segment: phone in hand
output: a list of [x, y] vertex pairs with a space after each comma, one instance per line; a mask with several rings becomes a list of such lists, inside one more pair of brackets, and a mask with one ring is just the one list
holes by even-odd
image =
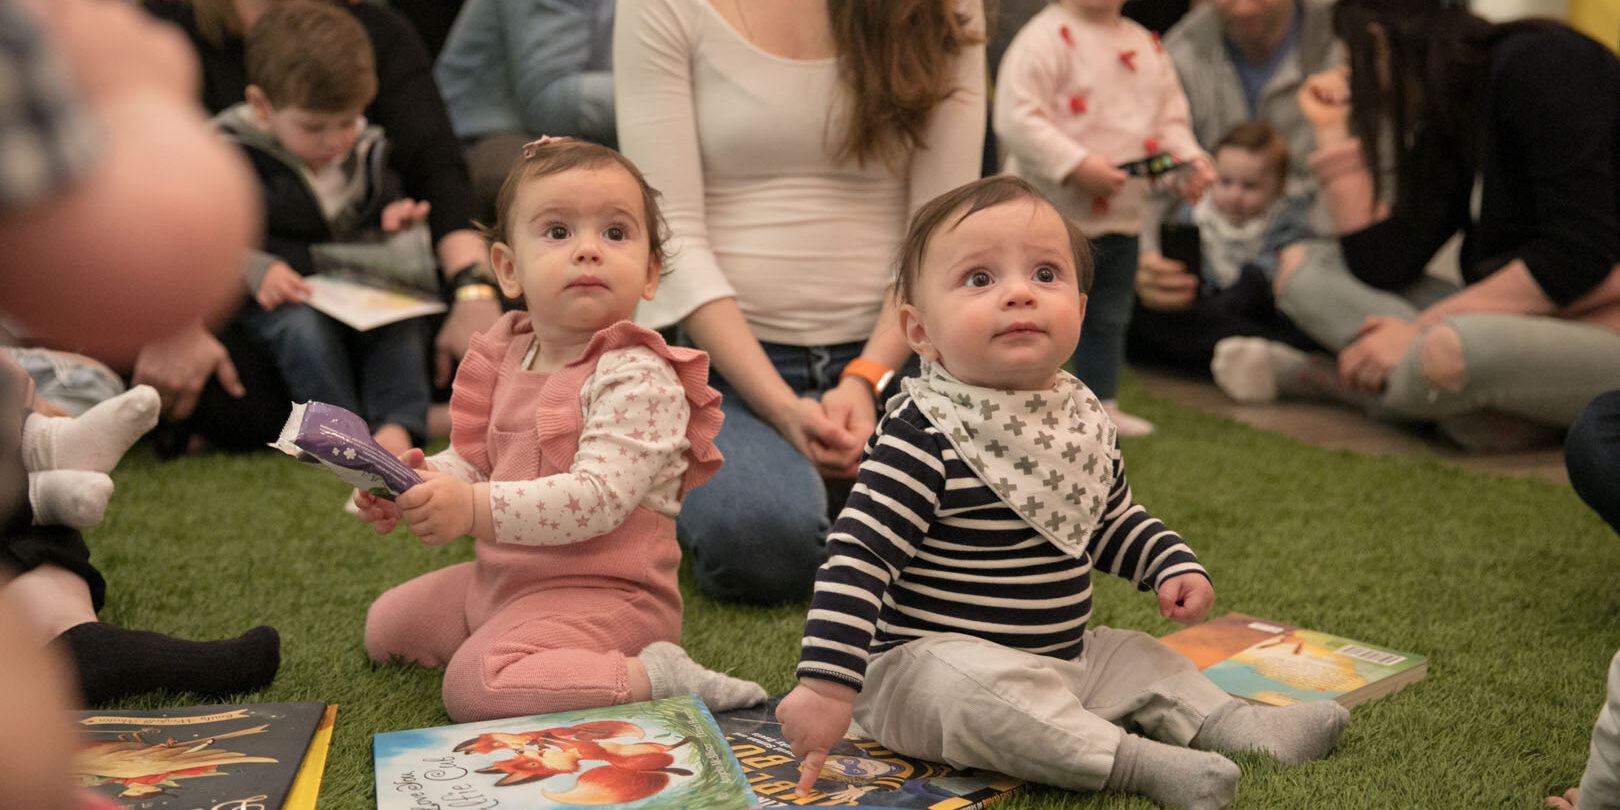
[[1201, 249], [1199, 227], [1194, 223], [1166, 222], [1160, 225], [1160, 252], [1164, 257], [1181, 262], [1188, 272], [1196, 276], [1201, 275]]
[[1175, 171], [1185, 164], [1166, 151], [1159, 151], [1140, 159], [1119, 164], [1116, 167], [1129, 175], [1156, 178]]

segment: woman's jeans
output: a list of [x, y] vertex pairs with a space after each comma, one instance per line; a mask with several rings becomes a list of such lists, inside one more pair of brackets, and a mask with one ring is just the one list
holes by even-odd
[[[725, 457], [720, 472], [687, 495], [676, 524], [690, 551], [693, 574], [703, 591], [719, 599], [765, 604], [791, 601], [808, 596], [816, 571], [825, 558], [825, 539], [829, 529], [827, 492], [819, 471], [766, 421], [752, 412], [736, 390], [711, 369], [710, 384], [722, 393], [723, 426], [715, 442]], [[806, 347], [761, 343], [780, 376], [800, 395], [818, 396], [835, 386], [845, 365], [860, 354], [862, 342]]]
[[[1462, 386], [1453, 392], [1424, 377], [1418, 356], [1423, 342], [1420, 336], [1391, 371], [1376, 406], [1394, 415], [1431, 421], [1490, 409], [1558, 427], [1568, 427], [1595, 396], [1620, 387], [1620, 334], [1595, 325], [1543, 316], [1475, 313], [1447, 317], [1444, 321], [1460, 338], [1465, 370]], [[1456, 284], [1426, 276], [1407, 288], [1394, 292], [1374, 288], [1355, 278], [1345, 265], [1334, 240], [1315, 240], [1306, 244], [1306, 258], [1278, 293], [1278, 308], [1321, 344], [1337, 352], [1352, 343], [1367, 316], [1386, 315], [1412, 320], [1425, 308], [1457, 291]]]
[[1620, 532], [1620, 390], [1614, 390], [1595, 398], [1571, 427], [1566, 438], [1565, 459], [1572, 486], [1580, 497], [1604, 519], [1615, 531]]

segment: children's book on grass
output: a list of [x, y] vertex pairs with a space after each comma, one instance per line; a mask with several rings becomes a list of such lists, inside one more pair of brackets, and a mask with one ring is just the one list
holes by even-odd
[[1230, 694], [1255, 703], [1277, 705], [1331, 699], [1348, 708], [1397, 691], [1426, 676], [1427, 660], [1425, 656], [1237, 613], [1230, 613], [1166, 636], [1160, 641], [1191, 659], [1208, 678]]
[[422, 480], [418, 474], [375, 441], [363, 419], [342, 407], [312, 400], [307, 403], [293, 403], [289, 417], [276, 441], [270, 445], [302, 461], [322, 466], [330, 470], [347, 484], [380, 497], [391, 499]]
[[[190, 810], [220, 807], [259, 807], [270, 810], [312, 807], [318, 786], [335, 709], [319, 702], [192, 706], [150, 710], [81, 711], [74, 714], [80, 745], [73, 765], [80, 784], [130, 810]], [[289, 804], [289, 794], [297, 780], [309, 804]], [[317, 733], [324, 724], [325, 736]]]
[[846, 738], [833, 747], [811, 794], [800, 798], [794, 793], [800, 772], [800, 760], [793, 756], [774, 711], [782, 696], [776, 696], [761, 705], [717, 714], [717, 719], [761, 807], [846, 806], [942, 810], [968, 810], [985, 807], [1016, 792], [1024, 781], [987, 770], [967, 771], [898, 754], [881, 747], [853, 723]]
[[533, 810], [587, 806], [608, 806], [641, 810], [745, 810], [757, 806], [738, 765], [708, 709], [693, 695], [616, 706], [376, 734], [373, 739], [378, 810], [420, 810], [426, 808]]

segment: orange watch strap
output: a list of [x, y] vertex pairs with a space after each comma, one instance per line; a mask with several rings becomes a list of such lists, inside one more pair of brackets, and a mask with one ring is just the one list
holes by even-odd
[[849, 362], [840, 373], [840, 380], [849, 376], [857, 376], [871, 384], [874, 393], [881, 391], [893, 376], [894, 371], [875, 361], [864, 357], [857, 357]]

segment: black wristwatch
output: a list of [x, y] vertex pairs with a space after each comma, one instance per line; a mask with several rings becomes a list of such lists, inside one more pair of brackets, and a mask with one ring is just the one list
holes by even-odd
[[452, 302], [466, 300], [493, 299], [497, 297], [497, 289], [495, 283], [485, 272], [482, 262], [473, 262], [459, 269], [452, 275], [448, 284], [448, 300]]

